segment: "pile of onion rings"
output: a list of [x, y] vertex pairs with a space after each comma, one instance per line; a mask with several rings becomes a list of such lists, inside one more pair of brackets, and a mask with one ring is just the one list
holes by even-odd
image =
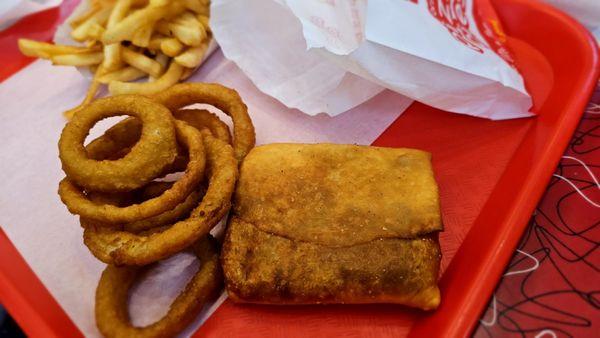
[[[215, 84], [186, 83], [176, 85], [153, 97], [134, 95], [121, 95], [96, 100], [77, 112], [64, 128], [59, 141], [59, 154], [66, 177], [59, 184], [59, 196], [70, 212], [80, 216], [80, 223], [84, 230], [84, 242], [94, 256], [109, 265], [103, 273], [96, 292], [96, 319], [98, 328], [105, 336], [170, 336], [185, 328], [201, 309], [206, 300], [220, 290], [222, 283], [221, 271], [218, 262], [218, 249], [209, 232], [229, 211], [238, 173], [238, 164], [256, 143], [254, 129], [245, 104], [234, 90]], [[127, 292], [143, 267], [186, 250], [190, 250], [202, 261], [202, 266], [171, 306], [167, 314], [157, 322], [144, 327], [133, 327], [127, 312]], [[100, 137], [84, 145], [89, 130], [100, 120], [119, 115], [130, 116], [111, 127]], [[234, 127], [232, 137], [227, 126], [214, 114], [206, 110], [183, 108], [197, 103], [212, 105], [231, 117]], [[177, 181], [167, 182], [163, 177], [175, 173], [180, 173]]]

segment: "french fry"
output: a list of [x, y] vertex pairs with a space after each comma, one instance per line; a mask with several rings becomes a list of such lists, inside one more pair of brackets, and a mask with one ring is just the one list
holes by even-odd
[[109, 84], [109, 91], [112, 95], [129, 94], [151, 95], [166, 89], [178, 82], [183, 72], [183, 67], [175, 62], [171, 62], [167, 71], [159, 78], [156, 81], [143, 83], [135, 83], [116, 81], [111, 81]]
[[[158, 52], [155, 58], [156, 61], [160, 64], [163, 70], [166, 70], [168, 65], [169, 65], [169, 61], [172, 59], [170, 57], [162, 53]], [[148, 76], [148, 82], [151, 82], [156, 80], [157, 78], [152, 76]]]
[[205, 31], [210, 32], [211, 30], [210, 31], [209, 21], [209, 17], [205, 15], [198, 15], [197, 18], [200, 23], [201, 23], [205, 30]]
[[133, 45], [141, 47], [148, 47], [153, 31], [153, 25], [147, 25], [149, 26], [144, 26], [139, 29], [135, 32], [131, 41]]
[[178, 39], [174, 38], [167, 38], [163, 39], [160, 45], [160, 50], [165, 54], [171, 57], [174, 57], [180, 54], [184, 47], [184, 46]]
[[182, 1], [184, 5], [187, 9], [197, 13], [201, 13], [203, 11], [203, 7], [205, 7], [200, 1], [196, 0], [182, 0]]
[[155, 5], [151, 2], [148, 6], [134, 12], [119, 22], [113, 27], [107, 29], [102, 38], [103, 43], [108, 44], [123, 41], [131, 38], [137, 30], [144, 26], [152, 25], [162, 18], [174, 16], [184, 11], [185, 7], [178, 2], [175, 2], [171, 5], [160, 5]]
[[114, 4], [114, 0], [91, 0], [92, 5], [98, 5], [102, 7], [106, 6], [110, 6]]
[[90, 39], [96, 41], [100, 40], [105, 30], [105, 28], [97, 23], [93, 23], [90, 27], [87, 33], [87, 39]]
[[84, 54], [100, 50], [97, 48], [90, 48], [73, 46], [61, 45], [56, 45], [48, 43], [35, 41], [28, 39], [18, 39], [18, 46], [20, 50], [24, 55], [32, 57], [38, 57], [40, 58], [49, 59], [53, 56], [67, 54]]
[[87, 48], [99, 50], [102, 50], [102, 45], [97, 42], [99, 41], [89, 40], [85, 42], [84, 45]]
[[136, 68], [131, 66], [129, 66], [104, 74], [98, 78], [98, 82], [103, 84], [107, 84], [113, 81], [123, 81], [127, 82], [136, 80], [141, 78], [147, 75], [147, 73]]
[[159, 20], [155, 25], [155, 29], [161, 34], [167, 37], [172, 37], [173, 35], [173, 33], [170, 27], [170, 23], [164, 20]]
[[163, 41], [169, 37], [159, 35], [157, 36], [152, 37], [147, 48], [152, 51], [157, 51], [161, 50], [161, 45], [162, 41]]
[[202, 25], [198, 22], [192, 25], [170, 24], [169, 27], [175, 37], [188, 46], [198, 46], [207, 38], [207, 34]]
[[169, 56], [166, 55], [162, 53], [158, 53], [155, 58], [156, 61], [160, 64], [161, 64], [161, 67], [166, 70], [170, 60]]
[[89, 66], [98, 64], [102, 62], [103, 58], [103, 52], [93, 52], [95, 53], [79, 54], [67, 54], [52, 56], [51, 60], [54, 65], [60, 65], [77, 66], [75, 67], [84, 66]]
[[115, 26], [119, 22], [125, 18], [132, 5], [132, 0], [117, 0], [114, 5], [113, 9], [108, 19], [107, 24], [107, 28], [111, 28]]
[[101, 6], [98, 4], [92, 4], [90, 8], [87, 12], [83, 13], [69, 21], [69, 25], [73, 28], [75, 28], [87, 20], [101, 9]]
[[208, 43], [204, 43], [197, 47], [192, 47], [187, 50], [178, 56], [174, 58], [175, 62], [185, 67], [190, 68], [195, 68], [200, 65], [208, 47]]
[[196, 13], [196, 14], [200, 14], [208, 16], [209, 15], [209, 11], [210, 1], [196, 0], [182, 0], [183, 3], [186, 8]]
[[156, 77], [160, 76], [162, 72], [162, 68], [160, 64], [156, 61], [148, 57], [143, 54], [136, 52], [128, 48], [122, 48], [121, 56], [123, 60], [126, 63], [147, 73], [152, 76]]
[[193, 13], [189, 11], [185, 11], [178, 16], [173, 19], [172, 22], [176, 24], [187, 25], [193, 25], [197, 23], [198, 21], [197, 17]]
[[93, 25], [98, 25], [103, 26], [107, 21], [109, 17], [112, 10], [112, 6], [108, 6], [101, 9], [71, 31], [71, 36], [74, 40], [79, 41], [84, 41], [88, 38], [90, 30], [93, 30]]
[[181, 76], [180, 81], [183, 81], [187, 79], [194, 73], [196, 69], [192, 68], [185, 68]]
[[[104, 58], [103, 65], [104, 69], [108, 71], [115, 70], [121, 67], [123, 63], [121, 59], [121, 47], [120, 43], [112, 43], [114, 44], [109, 44], [104, 47]], [[106, 25], [107, 29], [113, 27], [126, 16], [132, 5], [132, 0], [117, 0], [109, 17]]]
[[151, 0], [149, 1], [150, 5], [155, 6], [167, 6], [171, 0]]
[[[118, 94], [133, 93], [148, 95], [161, 91], [191, 76], [201, 63], [205, 54], [212, 34], [209, 25], [209, 12], [210, 0], [89, 0], [90, 6], [86, 11], [68, 22], [72, 29], [70, 34], [73, 39], [80, 42], [82, 46], [64, 46], [24, 39], [18, 41], [19, 49], [27, 56], [49, 59], [56, 65], [66, 65], [78, 67], [88, 67], [94, 74], [94, 78], [81, 104], [63, 114], [69, 118], [93, 100], [97, 94], [101, 85], [108, 85], [109, 92], [114, 95]], [[149, 78], [147, 82], [131, 82], [145, 77]]]
[[123, 63], [121, 59], [121, 49], [122, 47], [120, 43], [117, 43], [104, 46], [104, 56], [103, 65], [106, 70], [109, 71], [115, 70], [122, 66]]

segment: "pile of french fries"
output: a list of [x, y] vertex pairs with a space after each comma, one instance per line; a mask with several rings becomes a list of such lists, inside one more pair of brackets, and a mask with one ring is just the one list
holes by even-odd
[[[150, 95], [161, 91], [190, 76], [201, 63], [207, 50], [212, 35], [209, 26], [209, 10], [210, 0], [90, 0], [90, 9], [69, 21], [72, 30], [70, 34], [73, 40], [80, 42], [81, 46], [58, 45], [20, 38], [18, 43], [22, 53], [29, 56], [51, 60], [53, 64], [81, 67], [89, 67], [94, 77], [87, 94], [81, 105], [65, 113], [68, 117], [76, 111], [93, 100], [100, 86], [106, 84], [111, 94], [135, 94]], [[148, 76], [148, 81], [131, 82]]]

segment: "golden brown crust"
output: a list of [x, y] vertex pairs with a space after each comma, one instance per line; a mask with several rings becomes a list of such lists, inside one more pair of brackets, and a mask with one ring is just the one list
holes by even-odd
[[221, 259], [226, 278], [226, 286], [230, 298], [235, 301], [277, 304], [333, 303], [399, 303], [428, 310], [436, 308], [440, 301], [440, 293], [436, 284], [439, 266], [440, 249], [436, 238], [398, 239], [394, 238], [378, 239], [369, 242], [348, 247], [332, 247], [301, 241], [295, 241], [259, 230], [256, 226], [233, 217], [230, 221]]
[[110, 265], [104, 270], [96, 291], [96, 309], [95, 313], [97, 325], [102, 334], [107, 337], [172, 337], [191, 323], [198, 314], [207, 300], [216, 295], [222, 284], [222, 274], [218, 262], [218, 250], [214, 240], [209, 236], [192, 246], [192, 250], [201, 261], [201, 267], [171, 305], [166, 315], [154, 323], [144, 327], [134, 327], [130, 322], [128, 310], [128, 296], [130, 287], [134, 284], [142, 269], [138, 267], [117, 267]]
[[176, 119], [184, 121], [199, 130], [206, 128], [208, 128], [215, 137], [226, 143], [231, 144], [231, 137], [228, 126], [214, 114], [207, 110], [197, 109], [181, 109], [172, 113]]
[[442, 229], [439, 207], [438, 189], [433, 174], [429, 154], [420, 150], [396, 148], [384, 148], [350, 145], [318, 144], [272, 144], [254, 148], [244, 161], [240, 169], [240, 177], [234, 199], [234, 212], [245, 220], [265, 230], [285, 237], [335, 246], [346, 246], [370, 241], [376, 238], [410, 238]]
[[[59, 140], [59, 156], [61, 160], [63, 170], [71, 180], [79, 186], [90, 190], [107, 192], [126, 191], [138, 188], [153, 180], [166, 167], [173, 162], [177, 154], [175, 135], [175, 127], [174, 120], [168, 109], [143, 96], [135, 95], [124, 95], [117, 97], [111, 97], [99, 99], [84, 107], [65, 125]], [[114, 161], [98, 161], [89, 157], [83, 144], [91, 128], [99, 121], [105, 118], [124, 114], [134, 116], [142, 121], [143, 125], [139, 139], [131, 149], [124, 157]]]
[[420, 150], [382, 148], [348, 145], [316, 144], [275, 144], [254, 148], [242, 163], [234, 200], [233, 214], [229, 221], [222, 257], [227, 289], [231, 298], [236, 301], [279, 304], [332, 303], [398, 303], [429, 310], [437, 307], [440, 301], [440, 293], [437, 285], [440, 251], [436, 232], [442, 229], [437, 186], [434, 179], [429, 154]]
[[230, 200], [233, 193], [238, 173], [237, 164], [231, 146], [211, 136], [209, 132], [202, 135], [206, 148], [209, 173], [208, 187], [200, 203], [191, 213], [187, 219], [177, 222], [163, 230], [146, 234], [135, 234], [111, 228], [98, 227], [91, 224], [84, 224], [84, 243], [98, 259], [108, 264], [121, 265], [145, 265], [170, 256], [184, 249], [209, 232], [229, 210], [231, 204]]
[[231, 117], [233, 124], [233, 147], [237, 160], [241, 161], [246, 155], [255, 145], [255, 130], [247, 111], [247, 107], [242, 100], [238, 93], [234, 90], [218, 84], [210, 83], [181, 83], [171, 87], [166, 90], [155, 95], [153, 99], [162, 104], [172, 111], [174, 111], [192, 104], [200, 103], [212, 105]]
[[112, 205], [99, 205], [89, 200], [83, 191], [68, 178], [64, 178], [59, 184], [59, 194], [63, 202], [71, 213], [79, 215], [89, 219], [107, 223], [132, 222], [151, 217], [172, 209], [187, 198], [190, 193], [195, 190], [203, 178], [206, 161], [204, 145], [200, 131], [181, 121], [175, 121], [178, 140], [188, 148], [189, 158], [184, 175], [174, 183], [172, 187], [159, 196], [145, 201], [141, 203], [123, 207]]

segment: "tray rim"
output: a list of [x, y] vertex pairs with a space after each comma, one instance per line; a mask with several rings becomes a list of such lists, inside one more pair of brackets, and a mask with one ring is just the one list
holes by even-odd
[[[439, 282], [443, 293], [447, 284], [467, 283], [467, 291], [452, 299], [451, 311], [443, 311], [444, 304], [432, 314], [423, 314], [416, 320], [407, 337], [450, 337], [469, 336], [477, 326], [478, 321], [516, 248], [529, 220], [545, 191], [549, 181], [574, 132], [597, 85], [600, 74], [600, 53], [595, 38], [577, 21], [558, 9], [539, 1], [511, 0], [511, 3], [529, 7], [552, 15], [571, 28], [574, 37], [584, 44], [589, 53], [586, 67], [581, 69], [589, 70], [581, 80], [580, 95], [569, 96], [566, 106], [550, 133], [543, 133], [551, 137], [546, 140], [539, 161], [534, 163], [525, 174], [515, 162], [528, 157], [533, 144], [539, 139], [535, 135], [541, 127], [537, 120], [533, 122], [523, 137], [472, 226]], [[468, 268], [457, 259], [460, 255], [467, 256], [473, 252], [464, 253], [465, 243], [478, 240], [478, 224], [494, 222], [494, 218], [502, 218], [495, 224], [503, 224], [499, 237], [489, 243], [493, 248], [484, 253], [488, 257], [479, 259], [483, 264], [474, 264]], [[515, 178], [524, 183], [510, 201], [505, 204], [506, 214], [494, 212], [498, 205], [497, 200], [507, 193], [505, 188], [508, 182], [515, 183]], [[476, 277], [466, 281], [457, 276], [467, 272], [479, 270], [468, 275]], [[492, 0], [494, 4], [505, 0]]]
[[[519, 190], [519, 194], [510, 205], [520, 205], [510, 209], [503, 217], [505, 223], [521, 225], [517, 231], [504, 232], [502, 237], [497, 240], [503, 250], [495, 250], [491, 258], [502, 263], [479, 267], [486, 273], [479, 273], [479, 285], [475, 285], [462, 302], [460, 316], [424, 316], [417, 320], [408, 337], [431, 336], [436, 333], [440, 336], [460, 336], [467, 335], [475, 328], [478, 318], [487, 302], [516, 246], [535, 207], [539, 201], [555, 168], [583, 113], [585, 106], [593, 92], [600, 72], [600, 63], [595, 39], [575, 20], [549, 5], [525, 0], [510, 0], [514, 3], [518, 3], [551, 13], [569, 23], [587, 43], [590, 50], [590, 57], [592, 68], [582, 85], [583, 95], [573, 98], [554, 129], [553, 138], [546, 143], [544, 161], [538, 162], [526, 176], [535, 178], [531, 183]], [[6, 235], [0, 226], [0, 251], [4, 259], [0, 260], [0, 301], [28, 335], [49, 337], [74, 336], [83, 336], [77, 327], [54, 298], [37, 277]], [[482, 214], [490, 208], [492, 197], [502, 192], [500, 183], [512, 175], [511, 166], [507, 166], [483, 207], [474, 224], [481, 222]], [[524, 136], [520, 144], [508, 163], [524, 152], [524, 144], [534, 131], [533, 125]], [[463, 243], [467, 241], [472, 232], [470, 231]], [[431, 332], [431, 327], [436, 327], [436, 332]], [[451, 262], [448, 269], [453, 268]]]

